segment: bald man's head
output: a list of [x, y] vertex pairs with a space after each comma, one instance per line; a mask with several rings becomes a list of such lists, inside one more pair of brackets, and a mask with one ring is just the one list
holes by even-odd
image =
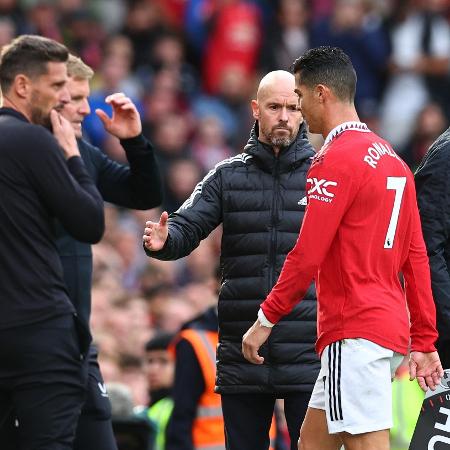
[[301, 113], [298, 107], [298, 97], [295, 91], [295, 76], [287, 71], [279, 70], [271, 72], [264, 76], [260, 82], [257, 93], [257, 98], [252, 101], [252, 109], [254, 118], [259, 121], [259, 140], [272, 146], [276, 154], [282, 148], [289, 146], [295, 139], [298, 133], [299, 127], [303, 120]]
[[257, 92], [257, 102], [262, 100], [273, 92], [279, 90], [285, 90], [294, 92], [295, 86], [295, 78], [293, 74], [289, 72], [282, 70], [279, 70], [270, 72], [263, 77], [260, 82]]

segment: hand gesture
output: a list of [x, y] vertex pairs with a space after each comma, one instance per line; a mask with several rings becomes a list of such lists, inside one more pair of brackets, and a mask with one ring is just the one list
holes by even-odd
[[444, 375], [444, 372], [437, 352], [424, 353], [422, 352], [413, 351], [410, 355], [409, 366], [410, 380], [416, 378], [419, 385], [423, 391], [427, 391], [429, 388], [434, 391]]
[[268, 338], [271, 332], [272, 328], [263, 326], [257, 319], [256, 321], [248, 331], [244, 334], [242, 342], [242, 352], [245, 358], [250, 362], [257, 364], [261, 364], [264, 362], [264, 358], [258, 354], [258, 351], [261, 346]]
[[106, 97], [105, 102], [111, 105], [113, 110], [111, 119], [102, 109], [96, 109], [96, 113], [102, 122], [106, 130], [111, 134], [120, 139], [126, 139], [136, 137], [142, 132], [142, 128], [140, 116], [133, 102], [122, 93], [116, 93]]
[[68, 159], [73, 156], [80, 156], [75, 134], [73, 128], [68, 120], [63, 117], [60, 113], [53, 109], [50, 113], [50, 118], [52, 126], [53, 134], [61, 147], [63, 151], [65, 158]]
[[144, 246], [149, 250], [153, 251], [157, 251], [162, 249], [167, 239], [168, 235], [168, 214], [165, 210], [161, 215], [159, 222], [146, 221], [146, 226], [143, 237]]

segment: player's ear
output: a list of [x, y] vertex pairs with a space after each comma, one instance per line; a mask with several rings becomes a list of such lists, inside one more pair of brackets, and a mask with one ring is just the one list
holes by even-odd
[[327, 93], [327, 89], [328, 89], [325, 85], [321, 84], [319, 84], [315, 86], [314, 91], [315, 94], [318, 100], [318, 101], [322, 103], [325, 99], [325, 97]]

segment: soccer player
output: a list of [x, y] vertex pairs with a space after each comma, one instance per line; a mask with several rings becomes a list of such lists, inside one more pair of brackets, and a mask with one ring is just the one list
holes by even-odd
[[[315, 277], [318, 291], [318, 338], [315, 349], [321, 356], [321, 368], [300, 433], [299, 450], [337, 450], [344, 443], [346, 450], [389, 450], [389, 429], [392, 425], [391, 410], [391, 377], [407, 351], [411, 337], [410, 377], [416, 378], [423, 389], [434, 389], [444, 374], [434, 345], [437, 335], [435, 324], [435, 309], [431, 293], [429, 269], [415, 197], [414, 181], [411, 172], [387, 142], [370, 131], [365, 124], [360, 122], [354, 106], [356, 74], [348, 56], [339, 48], [319, 47], [308, 51], [294, 63], [296, 86], [302, 112], [312, 132], [321, 134], [326, 138], [323, 147], [316, 155], [308, 175], [308, 206], [296, 245], [288, 255], [277, 283], [261, 306], [257, 320], [243, 338], [243, 354], [250, 361], [259, 365], [264, 361], [257, 351], [270, 335], [273, 326], [292, 309]], [[400, 271], [404, 278], [404, 289], [399, 277]]]

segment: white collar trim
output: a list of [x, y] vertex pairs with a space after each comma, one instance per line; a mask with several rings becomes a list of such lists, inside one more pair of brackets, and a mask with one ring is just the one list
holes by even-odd
[[329, 132], [325, 140], [324, 145], [325, 145], [332, 141], [336, 137], [345, 131], [352, 130], [350, 131], [370, 132], [370, 131], [365, 123], [353, 121], [348, 121], [350, 122], [345, 122], [337, 126]]

